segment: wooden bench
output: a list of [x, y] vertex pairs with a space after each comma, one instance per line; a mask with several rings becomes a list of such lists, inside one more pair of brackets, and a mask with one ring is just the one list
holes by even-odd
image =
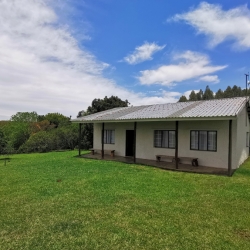
[[[181, 163], [184, 161], [191, 161], [192, 166], [199, 166], [198, 162], [198, 158], [190, 157], [178, 157], [178, 161]], [[175, 162], [175, 159], [174, 160]]]
[[174, 160], [174, 156], [162, 155], [156, 155], [156, 159], [159, 163], [160, 162], [162, 158], [171, 160], [172, 163]]
[[[113, 157], [115, 156], [115, 150], [104, 150], [104, 153], [112, 155], [110, 156]], [[100, 149], [96, 149], [90, 148], [92, 149], [88, 149], [90, 150], [92, 155], [94, 155], [96, 151], [99, 151], [101, 154], [102, 150]]]
[[[198, 163], [198, 158], [190, 157], [178, 157], [178, 162], [181, 163], [184, 161], [191, 161], [192, 166], [199, 166]], [[162, 155], [156, 155], [156, 159], [159, 163], [160, 162], [162, 158], [171, 160], [171, 162], [175, 162], [175, 158], [174, 156]]]

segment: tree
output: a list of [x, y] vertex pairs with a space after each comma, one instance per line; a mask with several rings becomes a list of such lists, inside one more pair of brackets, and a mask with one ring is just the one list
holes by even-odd
[[115, 96], [112, 96], [108, 98], [106, 95], [104, 99], [94, 99], [92, 102], [91, 106], [88, 107], [87, 110], [86, 114], [91, 114], [96, 113], [98, 112], [107, 110], [118, 107], [128, 107], [129, 104], [128, 100], [122, 101], [119, 97]]
[[203, 95], [202, 98], [204, 100], [210, 100], [214, 99], [214, 97], [213, 93], [210, 89], [208, 85], [207, 85]]
[[[129, 103], [128, 100], [122, 101], [119, 97], [115, 96], [108, 97], [106, 96], [105, 95], [104, 99], [94, 99], [92, 102], [91, 106], [88, 107], [86, 111], [83, 110], [78, 112], [77, 118], [86, 115], [92, 114], [114, 108], [119, 107], [128, 107]], [[92, 147], [93, 137], [93, 124], [85, 124], [83, 130], [82, 128], [82, 133], [81, 144], [85, 150]]]
[[10, 120], [12, 121], [19, 122], [36, 122], [38, 119], [38, 114], [34, 111], [32, 112], [18, 112], [14, 115], [12, 115]]
[[224, 98], [228, 98], [233, 97], [233, 94], [232, 89], [229, 85], [224, 92]]
[[197, 101], [197, 96], [195, 92], [193, 91], [195, 90], [192, 90], [189, 96], [189, 101]]
[[224, 98], [224, 92], [220, 89], [216, 92], [215, 97], [215, 99], [219, 99]]
[[184, 96], [181, 96], [178, 102], [187, 102], [188, 101], [186, 97], [187, 96], [182, 95]]
[[7, 143], [3, 132], [0, 130], [0, 154], [3, 153]]
[[200, 91], [196, 94], [197, 98], [197, 100], [203, 100], [203, 92], [200, 88]]
[[240, 97], [242, 93], [241, 87], [239, 87], [235, 85], [234, 85], [232, 89], [232, 97]]
[[50, 122], [50, 125], [54, 124], [56, 128], [60, 125], [61, 126], [66, 124], [70, 122], [71, 117], [67, 117], [59, 113], [49, 113], [44, 116], [44, 120], [46, 120]]

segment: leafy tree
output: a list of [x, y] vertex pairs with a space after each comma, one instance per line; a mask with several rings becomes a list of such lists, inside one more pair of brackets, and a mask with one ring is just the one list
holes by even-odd
[[[128, 107], [129, 103], [128, 100], [122, 101], [119, 97], [115, 96], [108, 97], [106, 96], [105, 95], [104, 99], [94, 99], [92, 102], [91, 106], [88, 107], [86, 112], [83, 110], [78, 112], [77, 118], [78, 117], [79, 117], [99, 112], [118, 107]], [[88, 148], [92, 147], [93, 139], [93, 124], [85, 124], [82, 131], [81, 144], [84, 149], [88, 149]]]
[[122, 101], [119, 97], [115, 96], [112, 96], [108, 98], [106, 95], [104, 99], [94, 99], [92, 102], [91, 106], [88, 107], [86, 113], [87, 114], [91, 114], [110, 109], [118, 107], [128, 107], [129, 103], [128, 100]]
[[14, 115], [12, 115], [10, 120], [12, 121], [19, 122], [36, 122], [38, 119], [38, 114], [34, 111], [32, 112], [18, 112]]
[[188, 101], [186, 97], [187, 96], [182, 95], [184, 96], [181, 96], [178, 102], [184, 102]]
[[196, 92], [195, 94], [194, 90], [192, 90], [189, 96], [189, 101], [197, 101], [198, 100], [197, 97]]
[[4, 138], [4, 134], [0, 129], [0, 154], [2, 154], [3, 153], [7, 143], [5, 137]]
[[61, 126], [65, 125], [65, 124], [69, 123], [71, 117], [67, 117], [59, 113], [49, 113], [44, 116], [44, 120], [46, 120], [50, 122], [50, 125], [54, 124], [56, 128], [60, 125]]
[[30, 136], [30, 138], [20, 147], [19, 152], [47, 152], [53, 150], [53, 140], [50, 134], [45, 131], [41, 131], [37, 133]]
[[208, 85], [207, 85], [203, 95], [202, 98], [204, 100], [210, 100], [214, 99], [214, 97], [213, 93], [210, 89]]
[[2, 130], [5, 136], [8, 146], [9, 149], [12, 148], [12, 150], [18, 150], [21, 145], [28, 139], [31, 133], [29, 123], [25, 122], [8, 122], [10, 123], [6, 123], [6, 125], [2, 127]]

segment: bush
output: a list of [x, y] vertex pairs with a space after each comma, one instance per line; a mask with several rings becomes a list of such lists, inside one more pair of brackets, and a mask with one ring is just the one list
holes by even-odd
[[46, 152], [50, 151], [54, 149], [53, 145], [53, 141], [50, 135], [50, 134], [45, 131], [42, 131], [35, 134], [31, 135], [29, 139], [20, 147], [19, 152]]

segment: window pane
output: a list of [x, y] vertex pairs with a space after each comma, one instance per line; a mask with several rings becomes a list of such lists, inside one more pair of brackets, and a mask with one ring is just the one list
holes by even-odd
[[110, 143], [113, 144], [115, 143], [115, 130], [111, 130], [111, 138]]
[[175, 131], [169, 131], [169, 147], [171, 148], [175, 148]]
[[155, 130], [154, 133], [154, 146], [157, 147], [161, 147], [161, 131], [159, 130]]
[[207, 150], [207, 131], [199, 131], [199, 149], [202, 150]]
[[115, 142], [115, 131], [113, 130], [104, 130], [104, 144], [114, 144]]
[[198, 131], [191, 131], [191, 149], [195, 149], [198, 150]]
[[208, 150], [212, 151], [216, 151], [217, 150], [216, 146], [217, 142], [216, 140], [217, 140], [216, 136], [216, 132], [214, 131], [209, 131], [208, 134]]
[[162, 147], [167, 148], [168, 148], [168, 131], [162, 131]]

